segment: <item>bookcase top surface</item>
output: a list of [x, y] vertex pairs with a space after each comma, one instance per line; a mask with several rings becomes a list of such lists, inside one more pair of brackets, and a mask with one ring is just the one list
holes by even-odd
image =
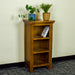
[[33, 21], [23, 20], [23, 22], [27, 23], [27, 22], [31, 24], [35, 23], [39, 24], [40, 23], [54, 23], [55, 21], [54, 20], [44, 21], [41, 20], [37, 21]]

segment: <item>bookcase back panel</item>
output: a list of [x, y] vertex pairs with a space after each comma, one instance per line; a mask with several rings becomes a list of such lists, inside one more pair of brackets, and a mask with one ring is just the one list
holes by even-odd
[[[44, 29], [47, 25], [45, 26], [34, 26], [33, 29], [34, 29], [33, 36], [35, 38], [39, 36], [39, 37], [43, 37], [41, 35]], [[49, 32], [47, 35], [48, 38], [49, 34]]]
[[48, 53], [42, 53], [44, 54], [39, 53], [41, 54], [35, 54], [34, 57], [34, 65], [38, 65], [48, 63], [49, 55]]
[[34, 44], [33, 49], [36, 50], [40, 50], [38, 49], [45, 50], [49, 50], [49, 40], [37, 40], [33, 42]]

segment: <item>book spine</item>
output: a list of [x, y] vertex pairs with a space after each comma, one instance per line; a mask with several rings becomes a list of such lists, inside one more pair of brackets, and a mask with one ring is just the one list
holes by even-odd
[[46, 26], [43, 31], [41, 35], [42, 37], [46, 37], [47, 35], [49, 30], [49, 26]]
[[48, 25], [45, 32], [46, 33], [42, 36], [45, 38], [47, 36], [49, 29]]

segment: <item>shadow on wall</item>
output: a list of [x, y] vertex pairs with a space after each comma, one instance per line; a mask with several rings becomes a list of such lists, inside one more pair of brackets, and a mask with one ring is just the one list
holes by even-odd
[[24, 25], [23, 21], [21, 22], [17, 25], [18, 27], [17, 26], [18, 30], [18, 51], [19, 49], [18, 53], [18, 57], [19, 61], [24, 61]]
[[20, 22], [16, 24], [16, 25], [18, 32], [17, 40], [18, 48], [18, 52], [17, 50], [18, 56], [18, 61], [22, 62], [23, 60], [24, 62], [24, 25], [23, 21], [20, 21]]
[[[17, 11], [19, 12], [15, 15], [13, 15], [12, 14], [11, 19], [17, 30], [16, 29], [17, 34], [16, 38], [17, 36], [17, 48], [18, 46], [17, 54], [18, 56], [17, 57], [19, 62], [25, 61], [24, 60], [24, 24], [22, 18], [20, 18], [18, 17], [18, 13], [24, 13], [25, 11], [25, 10], [21, 8]], [[23, 11], [22, 12], [22, 10], [23, 10]]]

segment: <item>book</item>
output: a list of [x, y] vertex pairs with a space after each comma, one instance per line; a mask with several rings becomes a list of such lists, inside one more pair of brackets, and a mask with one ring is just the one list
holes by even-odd
[[47, 35], [49, 31], [49, 26], [46, 26], [43, 31], [41, 35], [41, 36], [45, 38]]

